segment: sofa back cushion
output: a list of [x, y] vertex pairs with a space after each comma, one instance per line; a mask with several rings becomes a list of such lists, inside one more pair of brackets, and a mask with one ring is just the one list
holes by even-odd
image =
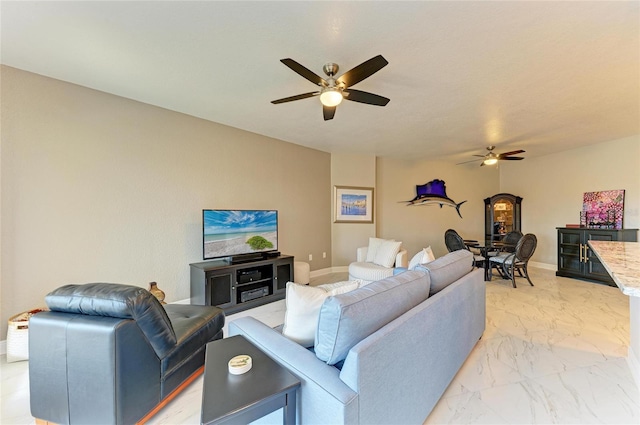
[[385, 241], [378, 247], [373, 263], [379, 265], [383, 267], [389, 268], [393, 267], [396, 260], [397, 255], [401, 248], [402, 242], [390, 240], [389, 241]]
[[159, 302], [150, 292], [143, 288], [135, 286], [109, 283], [91, 283], [81, 285], [75, 284], [62, 286], [48, 294], [45, 298], [46, 303], [50, 310], [67, 313], [101, 316], [135, 320], [138, 326], [145, 335], [158, 356], [162, 359], [176, 344], [176, 336], [169, 318], [165, 310]]
[[363, 339], [425, 300], [429, 295], [430, 282], [428, 274], [423, 271], [409, 271], [398, 275], [374, 282], [348, 293], [326, 298], [320, 310], [315, 341], [315, 352], [317, 357], [328, 364], [333, 365], [345, 359], [350, 349]]
[[430, 295], [434, 295], [472, 270], [474, 258], [472, 252], [465, 250], [452, 251], [446, 255], [426, 264], [416, 266], [415, 270], [424, 270], [430, 275]]

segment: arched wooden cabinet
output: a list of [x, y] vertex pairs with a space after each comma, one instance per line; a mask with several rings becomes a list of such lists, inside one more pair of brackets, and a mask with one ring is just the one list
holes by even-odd
[[511, 194], [501, 193], [485, 199], [485, 244], [488, 245], [491, 243], [502, 239], [506, 233], [516, 230], [521, 231], [521, 208], [522, 198]]

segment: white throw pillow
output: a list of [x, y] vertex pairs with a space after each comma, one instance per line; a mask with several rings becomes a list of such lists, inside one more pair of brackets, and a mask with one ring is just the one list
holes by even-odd
[[429, 246], [420, 251], [413, 257], [409, 263], [408, 270], [414, 270], [417, 265], [422, 264], [426, 264], [430, 262], [436, 260], [432, 250], [431, 246]]
[[368, 262], [374, 262], [378, 248], [386, 241], [385, 239], [369, 237], [369, 242], [366, 259], [365, 261]]
[[424, 257], [426, 261], [424, 262], [427, 263], [433, 261], [436, 259], [431, 247], [432, 246], [427, 246], [429, 247], [424, 248], [424, 253], [425, 257]]
[[292, 340], [305, 347], [310, 347], [314, 345], [315, 341], [315, 336], [320, 308], [327, 297], [348, 292], [358, 288], [361, 283], [358, 281], [347, 281], [315, 286], [311, 286], [299, 284], [292, 282], [287, 282], [286, 287], [286, 308], [284, 324], [282, 332], [284, 336]]
[[421, 250], [413, 256], [409, 262], [408, 266], [408, 270], [414, 270], [417, 265], [420, 264], [424, 256], [424, 252], [425, 251]]
[[385, 267], [390, 268], [394, 265], [396, 258], [401, 246], [402, 242], [398, 242], [391, 240], [387, 240], [382, 243], [378, 248], [373, 263]]

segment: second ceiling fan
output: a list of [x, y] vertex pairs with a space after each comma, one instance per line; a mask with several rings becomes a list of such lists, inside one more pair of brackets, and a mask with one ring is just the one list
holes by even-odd
[[[523, 160], [525, 157], [516, 157], [511, 155], [515, 155], [526, 152], [523, 150], [517, 150], [498, 154], [493, 152], [496, 146], [489, 146], [486, 148], [489, 152], [484, 155], [472, 155], [478, 157], [483, 158], [480, 166], [496, 164], [499, 160]], [[459, 165], [477, 161], [480, 159], [474, 159], [476, 160], [466, 161], [455, 165]]]
[[333, 119], [337, 105], [344, 99], [377, 106], [385, 106], [391, 99], [367, 92], [354, 89], [350, 87], [373, 75], [389, 63], [382, 55], [378, 55], [346, 72], [342, 76], [335, 78], [340, 66], [334, 63], [328, 63], [323, 66], [323, 71], [327, 76], [326, 80], [292, 59], [282, 59], [281, 62], [306, 79], [319, 86], [319, 90], [272, 101], [273, 104], [277, 104], [319, 96], [323, 107], [323, 116], [325, 121]]

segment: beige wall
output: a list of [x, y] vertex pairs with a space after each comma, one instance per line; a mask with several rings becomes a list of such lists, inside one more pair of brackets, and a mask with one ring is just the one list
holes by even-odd
[[[411, 255], [424, 246], [431, 245], [437, 257], [446, 253], [443, 237], [446, 228], [454, 228], [466, 238], [483, 240], [484, 212], [484, 198], [500, 192], [512, 193], [523, 198], [522, 209], [523, 232], [537, 234], [538, 247], [531, 261], [554, 268], [557, 262], [556, 227], [578, 222], [584, 192], [625, 188], [625, 205], [624, 228], [640, 228], [640, 135], [540, 157], [528, 157], [525, 161], [499, 163], [499, 167], [455, 166], [451, 163], [424, 161], [403, 161], [385, 158], [377, 158], [377, 191], [378, 237], [401, 239]], [[446, 182], [448, 196], [457, 202], [469, 200], [460, 207], [463, 219], [459, 218], [453, 208], [432, 206], [407, 207], [397, 201], [411, 199], [415, 194], [415, 185], [425, 183], [437, 177]]]
[[[280, 250], [305, 262], [312, 253], [311, 269], [344, 268], [355, 259], [355, 248], [366, 245], [370, 236], [401, 239], [411, 255], [430, 244], [438, 257], [446, 252], [442, 235], [447, 228], [454, 228], [467, 238], [483, 240], [484, 198], [500, 192], [509, 192], [523, 197], [523, 231], [537, 234], [541, 243], [532, 261], [550, 264], [556, 263], [555, 227], [577, 222], [584, 191], [626, 189], [625, 227], [640, 227], [640, 136], [609, 142], [515, 163], [501, 162], [499, 168], [428, 161], [407, 161], [363, 155], [328, 154], [10, 68], [2, 67], [2, 110], [0, 226], [2, 240], [0, 264], [1, 340], [6, 334], [6, 320], [11, 315], [43, 304], [43, 296], [55, 287], [72, 282], [109, 281], [143, 285], [156, 279], [171, 302], [189, 297], [189, 262], [201, 261], [201, 209], [206, 208], [276, 208], [280, 215]], [[333, 223], [333, 189], [334, 185], [375, 187], [375, 224]], [[461, 207], [462, 219], [448, 206], [407, 207], [401, 202], [415, 197], [415, 186], [437, 178], [446, 181], [448, 196], [457, 202], [468, 200]]]
[[[344, 154], [333, 154], [331, 159], [332, 201], [332, 211], [335, 211], [335, 201], [333, 193], [335, 186], [369, 187], [374, 188], [374, 204], [378, 204], [378, 196], [375, 189], [376, 183], [376, 156]], [[379, 221], [378, 211], [374, 209], [374, 223], [332, 223], [332, 266], [337, 267], [344, 267], [356, 260], [356, 251], [358, 247], [367, 246], [370, 237], [376, 237], [376, 225]]]
[[2, 67], [1, 224], [1, 339], [5, 338], [7, 319], [13, 314], [42, 305], [45, 293], [63, 284], [101, 281], [127, 283], [142, 286], [153, 280], [166, 292], [168, 302], [189, 298], [189, 263], [201, 261], [201, 209], [206, 208], [279, 209], [279, 250], [302, 259], [313, 253], [312, 270], [330, 267], [330, 256], [322, 259], [322, 252], [331, 253], [331, 196], [330, 155], [325, 153], [7, 67]]
[[579, 212], [582, 208], [583, 192], [620, 189], [625, 189], [625, 205], [624, 228], [638, 228], [640, 224], [640, 135], [627, 138], [584, 147], [547, 156], [530, 158], [512, 163], [501, 163], [500, 186], [502, 191], [523, 197], [522, 211], [523, 231], [533, 233], [538, 237], [538, 247], [532, 261], [556, 265], [557, 261], [557, 243], [556, 227], [561, 227], [567, 224], [579, 223]]
[[[444, 242], [444, 232], [449, 228], [456, 229], [464, 238], [484, 241], [484, 204], [483, 199], [499, 192], [499, 175], [496, 167], [480, 167], [476, 164], [468, 164], [457, 166], [447, 162], [423, 161], [405, 161], [378, 157], [377, 166], [378, 221], [378, 233], [380, 237], [401, 240], [410, 257], [426, 246], [431, 246], [436, 256], [442, 256], [447, 252]], [[460, 207], [461, 219], [453, 207], [436, 205], [422, 206], [408, 206], [400, 201], [411, 200], [416, 194], [416, 186], [435, 179], [445, 180], [448, 197], [459, 203], [466, 200]]]

